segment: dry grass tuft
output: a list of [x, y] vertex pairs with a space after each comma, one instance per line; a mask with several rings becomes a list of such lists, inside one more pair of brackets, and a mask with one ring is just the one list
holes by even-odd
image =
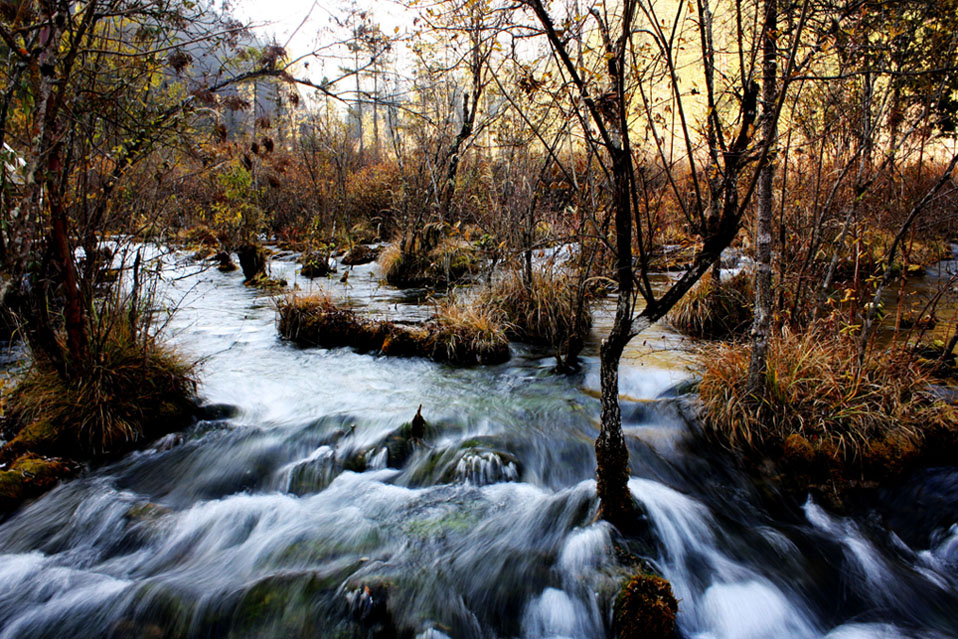
[[939, 455], [958, 441], [958, 409], [934, 398], [927, 390], [930, 379], [913, 356], [899, 349], [869, 353], [860, 373], [856, 374], [857, 344], [855, 338], [814, 330], [798, 335], [787, 331], [770, 343], [765, 399], [758, 401], [746, 393], [750, 351], [745, 346], [719, 343], [702, 347], [700, 355], [702, 381], [699, 387], [707, 436], [749, 459], [771, 458], [810, 482], [825, 482], [836, 488], [850, 481], [886, 479], [908, 468], [918, 457]]
[[137, 441], [149, 439], [182, 427], [192, 418], [195, 383], [191, 376], [191, 367], [150, 335], [134, 335], [125, 322], [116, 322], [98, 339], [91, 340], [91, 359], [83, 374], [65, 382], [56, 371], [41, 361], [35, 362], [10, 396], [7, 407], [11, 420], [20, 426], [18, 434], [3, 452], [5, 456], [32, 453], [60, 455], [76, 459], [124, 451]]
[[398, 287], [440, 286], [454, 283], [475, 272], [478, 266], [478, 253], [475, 246], [447, 228], [439, 225], [429, 225], [422, 235], [407, 245], [405, 253], [402, 251], [398, 240], [391, 243], [383, 249], [378, 260], [387, 282]]
[[491, 364], [509, 360], [509, 343], [501, 313], [494, 307], [479, 300], [469, 301], [453, 295], [440, 304], [434, 319], [435, 330], [435, 356], [454, 362], [468, 362], [473, 359], [477, 363]]
[[753, 313], [753, 302], [754, 298], [752, 274], [743, 270], [734, 276], [723, 279], [716, 290], [710, 273], [706, 274], [695, 287], [676, 304], [666, 317], [669, 324], [682, 334], [701, 339], [720, 339], [742, 335], [751, 326]]
[[363, 351], [378, 351], [391, 356], [417, 356], [458, 364], [492, 364], [507, 361], [510, 355], [505, 331], [492, 310], [453, 301], [442, 303], [431, 321], [419, 326], [404, 326], [385, 321], [370, 320], [336, 304], [325, 294], [302, 296], [291, 294], [278, 303], [279, 331], [284, 338], [308, 346], [334, 347], [351, 346]]
[[498, 308], [508, 322], [507, 329], [510, 336], [530, 343], [548, 346], [564, 356], [574, 356], [581, 350], [591, 326], [590, 298], [586, 295], [580, 296], [577, 279], [558, 269], [546, 267], [533, 269], [531, 286], [525, 284], [519, 271], [513, 270], [508, 272], [483, 293], [483, 304]]

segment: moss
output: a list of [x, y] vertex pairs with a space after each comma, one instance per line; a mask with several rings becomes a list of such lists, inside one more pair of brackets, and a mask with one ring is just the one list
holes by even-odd
[[328, 602], [335, 596], [337, 587], [347, 575], [344, 570], [324, 576], [311, 572], [285, 574], [268, 577], [256, 583], [243, 594], [232, 615], [231, 625], [236, 631], [230, 636], [243, 637], [307, 637], [324, 636], [331, 622]]
[[343, 463], [344, 470], [360, 473], [365, 472], [367, 468], [366, 452], [363, 452], [346, 458]]
[[815, 450], [809, 441], [804, 437], [796, 433], [792, 433], [786, 440], [783, 453], [785, 459], [802, 464], [813, 464], [816, 454]]
[[78, 467], [62, 459], [41, 457], [35, 454], [29, 453], [18, 458], [11, 466], [9, 470], [0, 472], [0, 514], [11, 511], [27, 500], [46, 492], [62, 480], [69, 478], [76, 474]]
[[668, 581], [655, 575], [636, 573], [624, 584], [616, 599], [614, 609], [614, 628], [617, 639], [670, 639], [675, 637], [675, 621], [678, 605]]
[[892, 433], [885, 437], [869, 442], [864, 448], [864, 464], [868, 475], [875, 476], [886, 474], [899, 477], [919, 456], [921, 451], [913, 441]]

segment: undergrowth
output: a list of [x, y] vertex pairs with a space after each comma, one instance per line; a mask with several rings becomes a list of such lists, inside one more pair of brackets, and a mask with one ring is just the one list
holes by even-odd
[[770, 342], [764, 397], [759, 400], [746, 392], [750, 353], [745, 345], [716, 343], [701, 347], [699, 360], [703, 379], [699, 386], [706, 436], [756, 464], [767, 458], [777, 463], [788, 481], [799, 486], [823, 485], [837, 495], [849, 485], [864, 481], [879, 482], [897, 476], [921, 459], [936, 459], [954, 450], [958, 434], [958, 410], [927, 392], [931, 378], [912, 353], [899, 349], [869, 351], [859, 370], [857, 339], [815, 327], [801, 335], [786, 330]]
[[590, 330], [592, 322], [590, 307], [591, 298], [584, 292], [580, 293], [578, 279], [558, 269], [546, 267], [533, 269], [530, 283], [526, 284], [519, 270], [511, 270], [507, 272], [482, 294], [482, 303], [487, 306], [499, 308], [507, 322], [507, 331], [510, 336], [525, 342], [548, 346], [565, 358], [577, 355], [581, 350]]

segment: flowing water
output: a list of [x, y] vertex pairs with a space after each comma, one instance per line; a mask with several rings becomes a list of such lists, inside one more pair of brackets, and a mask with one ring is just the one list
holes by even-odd
[[[300, 349], [277, 338], [271, 298], [241, 286], [241, 275], [201, 271], [181, 263], [166, 269], [176, 276], [166, 294], [182, 306], [167, 328], [180, 349], [198, 360], [206, 418], [184, 433], [62, 485], [0, 524], [0, 639], [134, 637], [390, 637], [399, 632], [423, 638], [468, 637], [588, 638], [610, 637], [611, 602], [625, 575], [615, 554], [616, 533], [596, 521], [593, 444], [598, 417], [596, 348], [588, 348], [580, 375], [554, 376], [548, 356], [514, 345], [512, 361], [496, 367], [455, 368], [419, 359], [389, 359], [342, 349]], [[623, 413], [634, 475], [629, 487], [646, 511], [653, 541], [647, 560], [671, 582], [680, 606], [680, 635], [702, 639], [958, 637], [958, 468], [932, 469], [883, 496], [872, 516], [854, 520], [833, 515], [813, 502], [770, 508], [751, 483], [722, 461], [689, 447], [687, 413], [669, 391], [687, 375], [673, 335], [657, 328], [635, 344], [623, 366]], [[421, 292], [402, 293], [380, 285], [373, 266], [355, 268], [346, 287], [333, 279], [318, 284], [370, 312], [401, 319], [422, 319], [431, 311]], [[397, 447], [395, 432], [420, 406], [431, 427], [424, 441]], [[292, 261], [275, 261], [273, 272], [304, 288]], [[597, 330], [609, 321], [600, 311]]]

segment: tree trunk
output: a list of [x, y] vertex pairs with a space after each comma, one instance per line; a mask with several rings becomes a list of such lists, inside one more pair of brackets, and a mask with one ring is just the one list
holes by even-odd
[[619, 398], [618, 369], [625, 342], [616, 336], [617, 331], [614, 326], [613, 334], [603, 341], [600, 351], [601, 407], [601, 426], [599, 435], [595, 441], [597, 492], [600, 503], [599, 517], [608, 521], [624, 532], [633, 530], [638, 522], [636, 508], [628, 486], [630, 472], [628, 463], [629, 455], [622, 431]]
[[777, 141], [777, 124], [773, 114], [777, 95], [776, 85], [777, 67], [776, 62], [777, 0], [764, 0], [765, 22], [763, 33], [763, 135], [768, 142], [770, 150], [766, 162], [761, 166], [757, 192], [755, 299], [753, 324], [751, 333], [752, 343], [748, 382], [748, 394], [758, 397], [764, 395], [764, 379], [767, 366], [768, 342], [771, 323], [772, 303], [772, 281], [771, 258], [773, 205], [773, 187], [775, 168], [774, 152]]
[[631, 159], [624, 149], [610, 147], [615, 195], [614, 209], [616, 242], [616, 271], [618, 283], [618, 298], [615, 318], [609, 335], [603, 341], [600, 351], [600, 372], [601, 406], [600, 431], [595, 443], [597, 466], [597, 492], [600, 503], [600, 516], [624, 532], [635, 531], [638, 523], [638, 513], [628, 485], [629, 476], [628, 451], [622, 431], [619, 398], [618, 369], [622, 353], [630, 338], [633, 288], [632, 253], [632, 227], [629, 173]]

